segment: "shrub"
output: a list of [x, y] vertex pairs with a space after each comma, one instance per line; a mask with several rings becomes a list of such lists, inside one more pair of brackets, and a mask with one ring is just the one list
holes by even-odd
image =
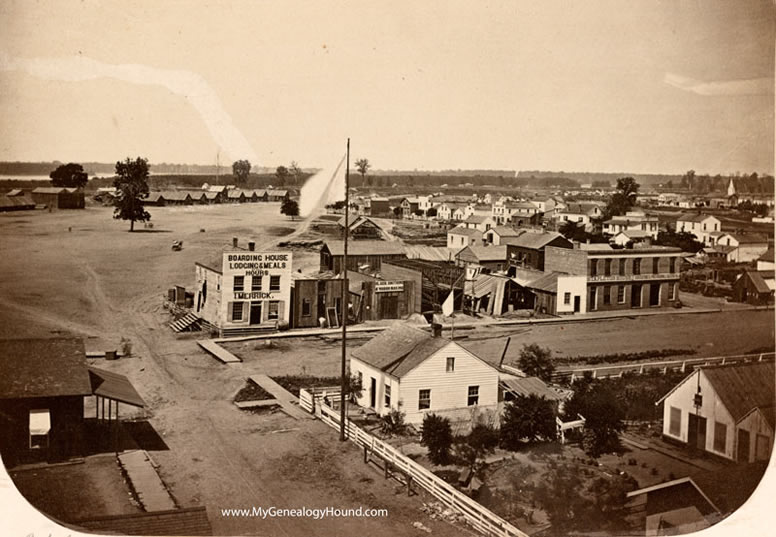
[[530, 396], [520, 396], [506, 404], [501, 420], [500, 440], [503, 448], [515, 451], [520, 448], [523, 441], [548, 440], [555, 440], [557, 433], [554, 410], [551, 403], [545, 399], [530, 394]]
[[551, 360], [551, 351], [547, 348], [543, 348], [535, 343], [524, 345], [521, 351], [518, 363], [519, 367], [526, 375], [538, 377], [546, 381], [550, 381], [554, 370], [554, 366]]
[[407, 429], [407, 425], [405, 422], [405, 413], [397, 409], [392, 409], [389, 413], [381, 417], [380, 430], [384, 435], [400, 435], [405, 433]]
[[421, 444], [427, 448], [430, 461], [434, 464], [446, 464], [450, 458], [450, 450], [452, 446], [453, 440], [450, 423], [448, 419], [431, 413], [425, 415], [423, 422], [421, 436]]

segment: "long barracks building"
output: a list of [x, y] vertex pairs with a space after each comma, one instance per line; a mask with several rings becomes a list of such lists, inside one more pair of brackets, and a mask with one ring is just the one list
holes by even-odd
[[[545, 271], [587, 276], [587, 311], [601, 311], [674, 306], [678, 298], [679, 275], [682, 249], [662, 246], [651, 246], [629, 249], [613, 249], [607, 245], [590, 244], [573, 249], [552, 247], [548, 246], [545, 251]], [[571, 297], [557, 297], [559, 303]]]

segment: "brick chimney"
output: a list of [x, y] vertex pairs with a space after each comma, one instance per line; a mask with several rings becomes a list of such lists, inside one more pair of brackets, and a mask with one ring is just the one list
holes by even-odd
[[432, 323], [431, 326], [431, 333], [433, 338], [440, 338], [442, 334], [442, 325], [439, 323]]
[[232, 240], [232, 244], [234, 248], [237, 248], [238, 246], [238, 239], [237, 237], [233, 237]]
[[248, 244], [248, 250], [252, 252], [253, 251], [255, 251], [255, 242], [253, 241], [249, 241]]

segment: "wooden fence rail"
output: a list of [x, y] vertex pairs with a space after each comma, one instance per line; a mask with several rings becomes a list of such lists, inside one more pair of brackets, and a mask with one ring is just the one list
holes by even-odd
[[632, 363], [619, 365], [615, 364], [596, 366], [581, 366], [570, 369], [560, 369], [555, 371], [552, 378], [554, 382], [569, 379], [573, 382], [587, 372], [591, 372], [594, 378], [603, 378], [622, 375], [628, 373], [636, 373], [641, 374], [651, 370], [660, 370], [664, 373], [671, 371], [679, 371], [684, 372], [691, 368], [709, 365], [722, 365], [750, 361], [771, 361], [775, 359], [776, 352], [765, 353], [707, 357], [701, 357], [676, 360]]
[[[495, 537], [528, 537], [525, 533], [458, 490], [442, 479], [386, 443], [363, 430], [349, 420], [346, 420], [346, 437], [360, 447], [364, 447], [371, 453], [377, 455], [394, 469], [404, 474], [410, 480], [424, 489], [446, 506], [462, 514], [469, 524], [484, 535]], [[300, 390], [300, 406], [309, 412], [315, 412], [323, 422], [338, 430], [340, 426], [340, 418], [337, 411], [333, 410], [324, 404], [318, 404], [314, 395], [305, 390]]]

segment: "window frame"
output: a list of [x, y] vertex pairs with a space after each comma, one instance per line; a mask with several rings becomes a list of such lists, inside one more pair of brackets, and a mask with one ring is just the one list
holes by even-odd
[[[233, 278], [233, 292], [245, 292], [245, 275], [234, 275]], [[239, 280], [239, 285], [237, 284]]]
[[[273, 301], [268, 301], [267, 320], [279, 320], [280, 316], [280, 301], [272, 300]], [[273, 318], [273, 305], [275, 309], [274, 316]]]
[[[418, 410], [427, 410], [431, 408], [431, 389], [419, 389], [418, 400]], [[423, 397], [425, 391], [427, 393], [427, 397]], [[423, 405], [425, 401], [425, 406]]]
[[632, 267], [632, 274], [635, 275], [641, 275], [641, 258], [633, 258]]
[[445, 371], [446, 373], [455, 372], [455, 357], [446, 357], [446, 367]]
[[307, 317], [311, 316], [312, 304], [312, 302], [310, 298], [302, 298], [301, 313], [302, 317]]
[[683, 413], [681, 408], [671, 406], [669, 409], [669, 429], [668, 431], [671, 436], [677, 437], [681, 437], [681, 427], [682, 423]]
[[570, 305], [571, 303], [571, 293], [569, 292], [564, 292], [564, 305]]
[[[712, 449], [716, 452], [721, 453], [725, 453], [727, 445], [727, 424], [720, 422], [715, 420], [714, 425], [714, 432]], [[722, 433], [720, 436], [720, 430]], [[721, 443], [721, 449], [719, 444]]]
[[262, 289], [262, 281], [263, 277], [258, 275], [253, 275], [251, 278], [251, 291], [254, 292], [260, 292]]
[[269, 292], [277, 292], [281, 290], [281, 275], [270, 275]]
[[[240, 322], [244, 320], [243, 317], [244, 306], [242, 301], [233, 301], [232, 304], [232, 322]], [[239, 316], [237, 315], [238, 311], [237, 307], [239, 304]]]
[[391, 386], [389, 383], [385, 383], [384, 386], [384, 405], [387, 409], [391, 407]]
[[619, 304], [623, 304], [626, 302], [625, 297], [625, 286], [623, 285], [618, 285], [617, 288], [617, 303]]
[[477, 406], [479, 403], [479, 396], [480, 398], [479, 389], [479, 385], [475, 385], [471, 386], [468, 386], [467, 393], [467, 406]]

